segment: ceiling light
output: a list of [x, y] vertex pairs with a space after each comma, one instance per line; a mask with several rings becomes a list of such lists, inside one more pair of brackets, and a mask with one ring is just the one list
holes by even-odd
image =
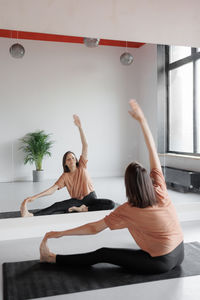
[[130, 52], [127, 52], [123, 53], [120, 57], [120, 62], [124, 65], [129, 65], [133, 62], [133, 58], [132, 54], [128, 53]]
[[90, 48], [94, 48], [98, 46], [100, 41], [100, 39], [95, 38], [91, 38], [85, 37], [84, 40], [85, 47], [86, 46]]
[[23, 57], [25, 53], [25, 49], [24, 48], [21, 44], [17, 43], [13, 44], [9, 49], [10, 55], [14, 58], [21, 58]]

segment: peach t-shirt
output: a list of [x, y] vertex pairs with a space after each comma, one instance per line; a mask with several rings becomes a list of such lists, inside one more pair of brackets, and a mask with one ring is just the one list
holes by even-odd
[[111, 230], [118, 229], [127, 228], [139, 247], [143, 250], [149, 253], [152, 257], [164, 255], [169, 253], [177, 247], [183, 240], [183, 234], [177, 217], [175, 208], [168, 195], [164, 177], [160, 170], [154, 168], [151, 172], [150, 176], [151, 176], [158, 204], [152, 207], [140, 208], [132, 206], [127, 202], [117, 208], [103, 219]]
[[86, 168], [87, 166], [87, 160], [84, 159], [83, 156], [80, 156], [79, 163], [79, 165], [75, 171], [71, 173], [72, 172], [63, 173], [60, 177], [55, 183], [58, 187], [58, 189], [61, 189], [66, 186], [67, 189], [71, 197], [71, 198], [75, 198], [80, 200], [82, 199], [94, 190], [94, 188], [89, 175]]

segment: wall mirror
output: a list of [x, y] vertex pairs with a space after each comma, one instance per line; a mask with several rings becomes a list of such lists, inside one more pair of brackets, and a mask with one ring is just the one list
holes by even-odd
[[[3, 84], [0, 92], [1, 97], [0, 124], [2, 129], [0, 155], [0, 213], [12, 212], [8, 217], [13, 216], [13, 212], [18, 211], [21, 203], [26, 197], [36, 194], [50, 187], [59, 177], [62, 173], [62, 156], [68, 150], [74, 151], [79, 158], [81, 151], [81, 144], [78, 131], [73, 122], [72, 114], [76, 114], [80, 116], [89, 146], [88, 163], [88, 170], [99, 198], [108, 198], [120, 203], [125, 201], [125, 192], [121, 181], [122, 191], [120, 195], [114, 185], [122, 178], [125, 168], [130, 161], [138, 160], [148, 168], [148, 159], [145, 147], [137, 125], [132, 123], [128, 115], [128, 99], [136, 98], [144, 110], [161, 153], [161, 162], [166, 166], [196, 171], [200, 170], [200, 162], [199, 158], [200, 148], [199, 134], [200, 128], [200, 94], [196, 84], [200, 71], [200, 49], [187, 47], [168, 47], [151, 44], [141, 44], [136, 48], [128, 41], [128, 51], [135, 57], [131, 66], [125, 66], [120, 63], [120, 55], [126, 51], [125, 40], [122, 47], [118, 45], [100, 45], [95, 48], [88, 48], [84, 44], [75, 42], [62, 42], [21, 39], [17, 38], [26, 50], [23, 59], [16, 59], [10, 56], [9, 51], [10, 46], [15, 42], [13, 38], [0, 38], [1, 54], [1, 80]], [[35, 165], [24, 165], [23, 161], [24, 155], [20, 148], [20, 140], [26, 133], [41, 130], [51, 134], [51, 138], [54, 142], [51, 152], [52, 156], [43, 160], [44, 178], [43, 182], [32, 182], [32, 171]], [[58, 201], [68, 199], [69, 195], [65, 188], [47, 197], [38, 199], [29, 204], [29, 209], [42, 209]], [[171, 88], [166, 90], [166, 68], [168, 68], [167, 86]], [[166, 67], [166, 57], [168, 57], [168, 67]], [[109, 181], [114, 177], [116, 181]], [[102, 182], [105, 183], [102, 191]]]

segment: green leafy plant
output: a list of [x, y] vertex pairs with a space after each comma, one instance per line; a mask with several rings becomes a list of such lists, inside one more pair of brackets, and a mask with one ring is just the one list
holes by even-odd
[[20, 147], [24, 152], [25, 153], [24, 164], [30, 163], [31, 164], [35, 163], [36, 168], [37, 172], [42, 170], [42, 162], [45, 156], [51, 156], [51, 152], [49, 151], [52, 147], [53, 141], [50, 141], [50, 135], [52, 134], [46, 134], [43, 130], [39, 130], [41, 131], [38, 131], [26, 134], [23, 138], [20, 139], [22, 146]]

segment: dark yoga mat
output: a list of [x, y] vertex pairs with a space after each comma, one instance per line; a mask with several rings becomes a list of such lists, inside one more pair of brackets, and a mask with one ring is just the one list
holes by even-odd
[[[0, 219], [14, 218], [18, 218], [22, 216], [21, 215], [20, 211], [12, 211], [10, 212], [4, 212], [0, 213]], [[30, 210], [28, 211], [34, 213], [38, 211], [38, 209], [33, 209], [35, 210]]]
[[3, 263], [3, 278], [4, 300], [19, 300], [65, 294], [92, 290], [126, 285], [168, 279], [199, 275], [200, 275], [200, 243], [196, 242], [185, 244], [185, 258], [181, 266], [175, 268], [169, 272], [155, 275], [143, 275], [132, 272], [120, 267], [105, 263], [97, 264], [93, 266], [85, 268], [76, 267], [72, 268], [68, 268], [67, 266], [59, 267], [54, 264], [41, 263], [37, 260], [9, 263]]
[[[0, 215], [0, 219], [16, 218], [22, 217], [21, 216], [21, 215], [20, 211], [12, 211], [10, 212], [1, 212]], [[38, 209], [32, 209], [34, 210], [29, 210], [29, 212], [34, 213], [38, 212], [40, 210]], [[119, 203], [115, 203], [115, 207], [113, 208], [116, 208], [121, 205]], [[62, 213], [58, 212], [51, 215], [60, 214], [64, 214]], [[75, 213], [77, 212], [72, 212]]]

